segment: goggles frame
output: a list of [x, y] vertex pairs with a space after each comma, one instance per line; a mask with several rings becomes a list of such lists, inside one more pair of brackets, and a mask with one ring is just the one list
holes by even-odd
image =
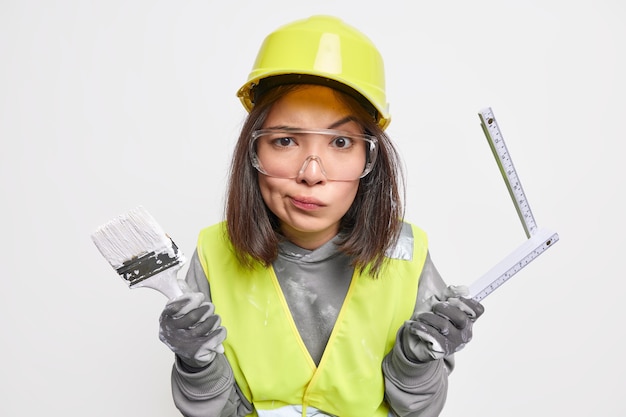
[[335, 129], [314, 129], [292, 128], [287, 127], [285, 128], [278, 128], [258, 129], [252, 132], [248, 150], [249, 158], [252, 165], [257, 171], [267, 176], [278, 178], [290, 179], [294, 179], [301, 175], [310, 161], [316, 161], [320, 166], [325, 177], [331, 181], [351, 181], [348, 179], [336, 179], [328, 176], [322, 162], [322, 158], [313, 154], [309, 155], [303, 160], [303, 164], [299, 170], [292, 176], [279, 176], [268, 173], [263, 167], [256, 150], [256, 145], [258, 138], [265, 135], [274, 134], [296, 135], [307, 134], [341, 137], [363, 141], [366, 145], [365, 154], [365, 164], [362, 172], [355, 180], [363, 178], [373, 170], [378, 154], [378, 140], [375, 136], [367, 134], [357, 134]]

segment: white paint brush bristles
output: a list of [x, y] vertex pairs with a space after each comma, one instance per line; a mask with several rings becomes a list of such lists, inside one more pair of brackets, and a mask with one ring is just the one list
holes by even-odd
[[155, 288], [170, 298], [174, 297], [182, 293], [177, 282], [176, 274], [185, 261], [185, 257], [172, 240], [150, 214], [141, 206], [99, 227], [91, 236], [93, 241], [103, 256], [131, 288], [140, 287]]

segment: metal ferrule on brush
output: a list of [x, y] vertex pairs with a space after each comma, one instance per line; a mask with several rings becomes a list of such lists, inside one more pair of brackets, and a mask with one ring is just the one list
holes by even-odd
[[130, 287], [132, 287], [150, 277], [160, 273], [182, 262], [177, 245], [171, 240], [174, 257], [167, 252], [161, 252], [157, 253], [153, 251], [139, 257], [130, 260], [126, 262], [120, 267], [116, 269], [117, 273], [128, 282]]

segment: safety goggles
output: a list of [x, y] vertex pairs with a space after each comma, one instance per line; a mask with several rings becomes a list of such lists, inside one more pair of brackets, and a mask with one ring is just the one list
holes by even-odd
[[271, 177], [293, 179], [300, 177], [311, 164], [317, 164], [320, 170], [328, 180], [337, 181], [352, 181], [366, 176], [372, 169], [376, 160], [378, 148], [376, 138], [370, 135], [348, 133], [344, 131], [329, 129], [315, 129], [282, 128], [278, 129], [262, 129], [253, 131], [249, 149], [249, 153], [252, 165], [261, 173]]

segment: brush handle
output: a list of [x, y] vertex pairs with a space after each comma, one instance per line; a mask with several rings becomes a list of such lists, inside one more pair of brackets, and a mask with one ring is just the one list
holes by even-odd
[[154, 289], [160, 292], [171, 300], [183, 294], [183, 292], [178, 282], [177, 273], [182, 265], [182, 263], [167, 269], [140, 282], [130, 287], [133, 288], [140, 288], [142, 287]]

